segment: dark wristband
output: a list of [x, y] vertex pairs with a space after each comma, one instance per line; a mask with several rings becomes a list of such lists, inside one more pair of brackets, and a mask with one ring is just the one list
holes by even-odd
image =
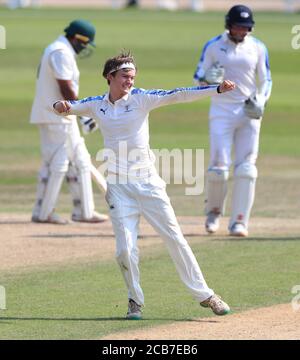
[[59, 102], [61, 101], [59, 100], [54, 103], [53, 104], [53, 109], [55, 109], [55, 105]]
[[220, 84], [217, 88], [217, 93], [222, 93], [220, 90]]

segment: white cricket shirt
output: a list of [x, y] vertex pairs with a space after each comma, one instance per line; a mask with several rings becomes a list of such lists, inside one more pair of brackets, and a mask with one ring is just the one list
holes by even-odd
[[270, 96], [272, 84], [271, 76], [268, 53], [264, 44], [253, 36], [247, 35], [243, 42], [237, 44], [230, 40], [226, 31], [221, 35], [217, 36], [206, 43], [202, 51], [200, 59], [193, 79], [198, 82], [203, 78], [205, 73], [213, 64], [217, 62], [224, 67], [225, 73], [224, 78], [236, 82], [236, 88], [232, 91], [225, 93], [224, 96], [212, 99], [212, 103], [236, 103], [243, 102], [252, 95], [258, 93], [267, 101]]
[[79, 89], [79, 76], [80, 74], [76, 62], [76, 53], [66, 37], [62, 35], [54, 42], [48, 46], [45, 50], [40, 63], [37, 76], [36, 88], [36, 92], [32, 108], [30, 122], [37, 124], [45, 123], [52, 124], [58, 124], [67, 123], [75, 117], [67, 117], [56, 114], [53, 111], [52, 105], [57, 99], [62, 97], [57, 80], [71, 80], [74, 93], [78, 95]]
[[[98, 123], [99, 127], [104, 139], [104, 146], [108, 154], [108, 171], [114, 173], [122, 175], [135, 177], [135, 173], [139, 177], [145, 177], [155, 171], [154, 165], [155, 157], [149, 146], [149, 126], [148, 122], [149, 112], [154, 109], [165, 105], [179, 103], [194, 101], [211, 95], [223, 96], [223, 94], [217, 94], [217, 85], [186, 88], [179, 88], [167, 91], [165, 90], [148, 90], [132, 88], [129, 94], [118, 100], [114, 104], [110, 102], [108, 93], [102, 96], [91, 97], [76, 101], [70, 101], [71, 107], [69, 114], [93, 117]], [[120, 144], [123, 144], [121, 151], [120, 150]], [[126, 153], [122, 150], [126, 147]]]

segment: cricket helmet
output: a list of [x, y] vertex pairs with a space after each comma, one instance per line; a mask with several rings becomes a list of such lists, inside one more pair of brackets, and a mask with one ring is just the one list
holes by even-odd
[[251, 9], [246, 6], [242, 5], [235, 5], [230, 9], [225, 17], [225, 25], [226, 29], [228, 29], [233, 25], [235, 25], [247, 27], [251, 30], [255, 23], [253, 19], [253, 14], [251, 10]]

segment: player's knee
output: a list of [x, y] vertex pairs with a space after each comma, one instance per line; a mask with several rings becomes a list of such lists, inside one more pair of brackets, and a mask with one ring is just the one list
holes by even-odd
[[91, 158], [84, 144], [79, 144], [76, 149], [74, 155], [74, 161], [75, 165], [79, 171], [90, 171], [91, 162]]
[[51, 173], [67, 173], [68, 169], [69, 163], [68, 159], [57, 159], [51, 163], [49, 168]]
[[229, 171], [228, 167], [225, 166], [221, 167], [213, 166], [215, 167], [210, 167], [207, 172], [207, 175], [208, 181], [213, 182], [218, 182], [218, 183], [227, 181], [229, 176]]
[[122, 266], [128, 267], [130, 262], [130, 252], [128, 248], [121, 248], [123, 249], [118, 249], [116, 252], [116, 259], [119, 265]]
[[47, 166], [43, 166], [40, 170], [38, 174], [38, 179], [41, 183], [42, 182], [46, 183], [48, 181], [49, 173], [49, 167]]
[[76, 168], [78, 169], [79, 173], [81, 173], [90, 172], [91, 170], [91, 162], [89, 161], [75, 161]]
[[249, 162], [244, 162], [235, 167], [234, 176], [240, 178], [256, 179], [258, 174], [257, 169], [255, 165]]

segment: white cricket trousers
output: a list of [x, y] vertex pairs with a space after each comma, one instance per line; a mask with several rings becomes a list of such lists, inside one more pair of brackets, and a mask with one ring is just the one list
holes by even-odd
[[257, 170], [255, 165], [258, 153], [259, 145], [259, 136], [261, 124], [261, 120], [251, 119], [244, 114], [244, 102], [240, 103], [224, 103], [212, 104], [210, 111], [210, 161], [209, 170], [207, 178], [207, 191], [206, 212], [207, 214], [215, 209], [223, 215], [225, 208], [225, 203], [227, 188], [228, 173], [231, 165], [231, 158], [232, 148], [234, 148], [234, 180], [232, 198], [231, 215], [229, 223], [229, 230], [237, 222], [242, 222], [247, 229], [249, 219], [255, 196], [255, 187], [257, 175]]
[[156, 173], [149, 178], [135, 182], [129, 182], [126, 184], [110, 184], [108, 181], [108, 189], [106, 197], [109, 207], [110, 215], [116, 239], [116, 256], [128, 290], [128, 298], [133, 299], [138, 305], [144, 305], [144, 297], [142, 289], [140, 285], [139, 270], [139, 252], [137, 242], [140, 215], [142, 215], [164, 240], [170, 255], [175, 265], [181, 279], [195, 299], [200, 302], [205, 300], [215, 293], [208, 287], [205, 281], [196, 259], [189, 245], [183, 235], [179, 226], [173, 209], [165, 189], [165, 183]]
[[220, 166], [229, 169], [232, 163], [231, 158], [232, 147], [234, 146], [234, 167], [236, 167], [242, 163], [247, 162], [255, 165], [259, 147], [259, 137], [261, 124], [261, 120], [251, 119], [244, 114], [244, 103], [231, 104], [230, 103], [212, 104], [210, 111], [210, 120], [209, 124], [210, 132], [210, 167]]

